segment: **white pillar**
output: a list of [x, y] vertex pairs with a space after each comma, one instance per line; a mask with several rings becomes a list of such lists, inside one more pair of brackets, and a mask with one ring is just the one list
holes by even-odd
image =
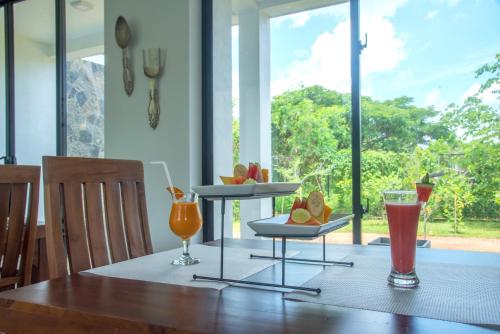
[[[243, 164], [250, 162], [259, 162], [263, 168], [271, 168], [271, 115], [270, 92], [270, 18], [256, 9], [249, 9], [239, 14], [239, 80], [240, 112], [240, 159]], [[272, 204], [271, 199], [241, 201], [241, 238], [254, 238], [254, 232], [246, 226], [248, 221], [268, 217], [272, 215]]]
[[[232, 164], [233, 160], [232, 154], [233, 150], [232, 133], [232, 63], [231, 46], [232, 38], [231, 34], [232, 20], [231, 0], [213, 0], [213, 90], [214, 94], [213, 99], [214, 127], [213, 131], [214, 153], [214, 184], [222, 184], [218, 176], [230, 176], [233, 172]], [[221, 205], [220, 201], [214, 201], [214, 239], [220, 238], [220, 230], [221, 216], [220, 211]], [[232, 237], [232, 215], [231, 202], [227, 202], [225, 207], [226, 211], [225, 218], [225, 237]]]

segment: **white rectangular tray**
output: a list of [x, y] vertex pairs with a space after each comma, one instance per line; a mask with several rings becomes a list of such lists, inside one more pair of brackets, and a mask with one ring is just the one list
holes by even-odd
[[215, 199], [225, 197], [229, 199], [252, 197], [269, 197], [273, 195], [285, 195], [293, 193], [300, 187], [300, 183], [256, 183], [258, 184], [238, 185], [220, 185], [200, 186], [196, 186], [191, 189], [201, 197]]
[[292, 224], [285, 224], [288, 219], [289, 215], [282, 215], [266, 219], [248, 222], [248, 226], [254, 230], [258, 236], [277, 236], [296, 237], [298, 238], [303, 237], [305, 238], [316, 237], [335, 230], [347, 225], [353, 216], [352, 214], [332, 214], [330, 218], [329, 222], [318, 226], [304, 226]]

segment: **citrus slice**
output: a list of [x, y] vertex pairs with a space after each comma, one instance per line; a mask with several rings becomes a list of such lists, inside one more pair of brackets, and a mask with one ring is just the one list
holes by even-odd
[[307, 200], [307, 209], [311, 214], [312, 216], [317, 217], [322, 217], [324, 210], [324, 197], [322, 193], [318, 191], [314, 191], [309, 194], [309, 196]]
[[327, 205], [325, 205], [323, 216], [323, 224], [328, 222], [331, 214], [332, 214], [332, 208]]
[[248, 171], [247, 167], [241, 164], [236, 164], [234, 168], [233, 175], [235, 177], [239, 177], [241, 176], [246, 178], [247, 176]]
[[310, 214], [307, 210], [303, 209], [296, 209], [292, 212], [292, 216], [291, 217], [293, 222], [299, 224], [304, 224], [310, 220], [311, 219], [311, 215]]
[[236, 177], [220, 176], [220, 178], [224, 185], [229, 185], [236, 184]]
[[184, 192], [180, 189], [176, 187], [167, 187], [167, 191], [169, 191], [171, 195], [174, 195], [175, 193], [175, 198], [178, 199], [182, 198], [184, 196]]

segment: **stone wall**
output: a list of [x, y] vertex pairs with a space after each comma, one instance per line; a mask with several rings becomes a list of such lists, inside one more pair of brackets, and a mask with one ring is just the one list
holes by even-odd
[[104, 157], [104, 66], [99, 64], [79, 59], [76, 59], [67, 61], [67, 150], [68, 156], [97, 157]]

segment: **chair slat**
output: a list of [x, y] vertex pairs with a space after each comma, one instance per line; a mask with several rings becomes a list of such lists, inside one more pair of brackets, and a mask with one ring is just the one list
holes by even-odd
[[7, 238], [7, 221], [9, 214], [9, 207], [11, 191], [11, 184], [0, 184], [0, 261], [5, 253], [5, 250]]
[[142, 220], [142, 225], [143, 236], [146, 248], [146, 253], [149, 254], [153, 253], [152, 244], [150, 236], [150, 232], [149, 228], [147, 208], [146, 204], [145, 191], [145, 187], [143, 182], [137, 182], [136, 186], [137, 188], [137, 192], [139, 200], [139, 207]]
[[63, 276], [67, 274], [67, 258], [65, 244], [63, 239], [62, 220], [61, 205], [62, 201], [62, 197], [59, 184], [46, 184], [44, 186], [44, 196], [46, 227], [46, 246], [48, 263], [49, 275], [50, 278], [55, 278]]
[[24, 232], [27, 190], [28, 186], [26, 183], [16, 183], [12, 185], [11, 202], [11, 206], [9, 214], [8, 228], [8, 232], [5, 252], [1, 275], [2, 277], [13, 276], [17, 275], [19, 258], [21, 251]]
[[105, 229], [103, 215], [101, 184], [92, 182], [84, 184], [87, 223], [91, 256], [93, 267], [97, 267], [109, 264], [108, 251], [105, 238]]
[[28, 198], [28, 214], [27, 218], [28, 222], [24, 238], [25, 242], [24, 242], [20, 268], [22, 268], [22, 280], [18, 285], [25, 286], [31, 284], [33, 264], [33, 260], [35, 252], [36, 237], [38, 221], [39, 188], [39, 171], [37, 171], [36, 178], [32, 179], [30, 192]]
[[124, 215], [124, 219], [128, 242], [129, 251], [132, 258], [143, 256], [147, 254], [143, 236], [143, 232], [141, 226], [141, 217], [139, 211], [139, 202], [137, 194], [136, 183], [134, 182], [124, 182], [121, 184], [122, 188], [123, 207]]
[[106, 182], [104, 186], [105, 191], [106, 211], [106, 217], [108, 229], [108, 234], [110, 243], [111, 257], [113, 262], [117, 262], [126, 260], [129, 258], [126, 244], [124, 238], [125, 234], [122, 221], [120, 190], [119, 183], [115, 182]]
[[89, 269], [92, 267], [90, 260], [87, 238], [87, 232], [85, 227], [84, 218], [83, 206], [82, 187], [81, 183], [72, 182], [64, 184], [64, 193], [65, 219], [67, 230], [69, 260], [72, 271], [77, 272]]

